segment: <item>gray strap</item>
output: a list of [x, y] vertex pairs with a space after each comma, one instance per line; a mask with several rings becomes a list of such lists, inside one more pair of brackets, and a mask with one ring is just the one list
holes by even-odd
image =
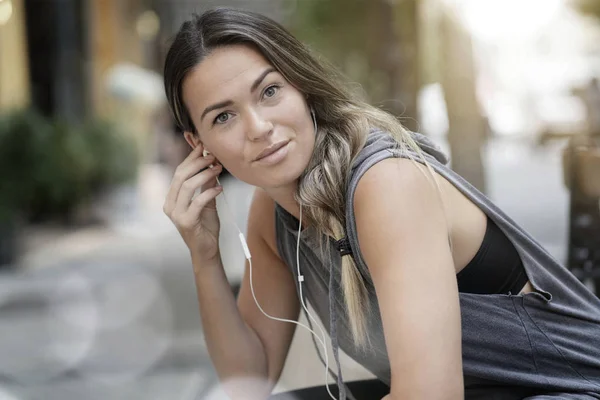
[[[315, 336], [311, 334], [312, 339], [315, 349], [320, 360], [323, 365], [328, 368], [329, 375], [336, 381], [339, 389], [339, 380], [338, 375], [334, 373], [332, 369], [327, 364], [320, 350], [320, 347], [316, 340]], [[309, 325], [309, 328], [314, 331], [314, 327], [313, 326], [312, 321], [305, 309], [303, 308], [304, 313]], [[356, 400], [351, 391], [347, 386], [343, 383], [347, 395], [350, 400]], [[338, 367], [338, 371], [340, 371], [339, 359], [337, 363]], [[306, 305], [306, 299], [305, 302]]]
[[339, 360], [339, 347], [337, 335], [337, 319], [334, 282], [335, 284], [334, 273], [335, 268], [331, 268], [329, 279], [329, 291], [330, 325], [330, 334], [332, 345], [332, 349], [337, 366], [337, 383], [339, 391], [339, 400], [346, 400], [347, 392], [343, 380], [340, 361]]
[[[323, 366], [327, 367], [330, 377], [334, 379], [337, 383], [337, 376], [333, 371], [327, 364], [320, 350], [320, 346], [317, 342], [315, 337], [316, 336], [311, 334], [312, 340], [316, 350], [318, 356]], [[310, 329], [314, 331], [314, 328], [311, 320], [306, 311], [307, 310], [304, 310], [305, 318], [306, 316]]]
[[[311, 332], [313, 342], [318, 356], [322, 364], [326, 366], [330, 375], [337, 383], [339, 394], [339, 400], [346, 400], [347, 396], [351, 400], [356, 400], [349, 388], [344, 384], [341, 369], [341, 365], [339, 359], [339, 344], [337, 338], [337, 316], [335, 304], [334, 285], [334, 272], [337, 268], [332, 268], [330, 271], [329, 281], [328, 285], [329, 291], [330, 315], [330, 335], [332, 343], [332, 348], [337, 367], [338, 372], [337, 376], [327, 365], [314, 336]], [[314, 330], [311, 319], [306, 310], [302, 307], [310, 328], [313, 332]], [[299, 277], [295, 275], [297, 293], [300, 297]], [[306, 296], [302, 296], [301, 302], [303, 300], [306, 305]], [[292, 274], [296, 275], [295, 270]]]

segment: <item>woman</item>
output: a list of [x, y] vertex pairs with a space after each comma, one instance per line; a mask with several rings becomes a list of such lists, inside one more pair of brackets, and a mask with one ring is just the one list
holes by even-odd
[[[331, 68], [310, 54], [308, 50], [278, 24], [260, 15], [231, 9], [215, 9], [184, 23], [171, 46], [165, 62], [165, 90], [174, 115], [193, 151], [178, 168], [163, 207], [190, 249], [207, 347], [222, 382], [238, 377], [258, 377], [258, 384], [227, 389], [233, 398], [266, 398], [279, 378], [296, 326], [265, 318], [253, 298], [251, 283], [259, 303], [270, 316], [297, 320], [303, 293], [331, 334], [334, 355], [339, 347], [370, 371], [389, 389], [385, 399], [534, 398], [600, 398], [600, 301], [489, 200], [446, 166], [446, 157], [420, 135], [409, 133], [390, 115], [367, 104], [345, 88]], [[240, 180], [257, 187], [249, 213], [247, 237], [252, 261], [252, 282], [247, 268], [236, 304], [221, 264], [218, 241], [219, 223], [214, 200], [223, 190], [215, 181], [223, 165]], [[351, 395], [343, 385], [337, 358], [340, 399]]]

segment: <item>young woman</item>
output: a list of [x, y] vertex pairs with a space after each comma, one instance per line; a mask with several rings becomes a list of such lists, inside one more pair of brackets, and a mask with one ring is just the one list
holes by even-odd
[[[214, 9], [183, 23], [167, 55], [164, 73], [166, 94], [176, 120], [193, 151], [177, 169], [164, 208], [190, 249], [203, 325], [210, 355], [222, 382], [239, 377], [255, 377], [258, 384], [228, 388], [232, 398], [267, 398], [281, 373], [296, 325], [266, 318], [252, 295], [268, 315], [296, 321], [301, 308], [300, 294], [309, 301], [330, 333], [335, 355], [339, 347], [374, 374], [387, 390], [385, 399], [524, 399], [600, 399], [600, 300], [499, 209], [446, 165], [447, 159], [423, 136], [406, 131], [394, 117], [367, 104], [345, 87], [333, 69], [314, 56], [282, 27], [262, 15], [231, 9]], [[247, 242], [251, 254], [237, 302], [231, 292], [220, 260], [219, 221], [214, 202], [223, 189], [215, 181], [223, 165], [235, 177], [256, 187], [248, 219]], [[352, 396], [343, 383], [337, 358], [340, 399]]]

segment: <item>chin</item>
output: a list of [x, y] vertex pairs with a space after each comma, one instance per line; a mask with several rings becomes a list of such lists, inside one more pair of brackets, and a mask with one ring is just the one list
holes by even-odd
[[261, 176], [259, 186], [265, 189], [272, 189], [284, 187], [289, 186], [296, 183], [302, 174], [303, 169], [298, 171], [290, 169], [283, 170], [281, 171], [275, 171], [271, 174], [266, 174]]
[[249, 179], [240, 179], [253, 186], [260, 187], [264, 189], [274, 189], [289, 186], [296, 183], [306, 168], [306, 164], [298, 162], [300, 160], [285, 160], [287, 161], [266, 170], [256, 170], [253, 175], [244, 177]]

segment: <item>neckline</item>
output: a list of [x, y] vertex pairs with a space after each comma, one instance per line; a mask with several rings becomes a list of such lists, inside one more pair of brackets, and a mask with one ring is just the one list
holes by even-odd
[[[299, 221], [295, 216], [290, 213], [278, 203], [275, 202], [275, 208], [278, 215], [281, 219], [285, 228], [296, 236], [298, 235]], [[311, 235], [314, 230], [313, 226], [308, 226], [310, 227], [303, 228], [301, 232], [301, 240], [307, 240]]]

